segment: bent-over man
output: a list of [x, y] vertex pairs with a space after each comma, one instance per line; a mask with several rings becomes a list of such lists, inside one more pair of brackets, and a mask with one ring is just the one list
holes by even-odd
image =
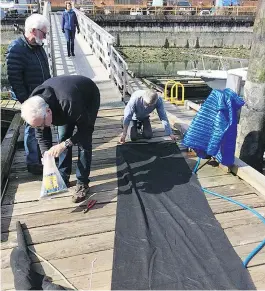
[[[35, 89], [32, 93], [29, 99], [22, 104], [21, 111], [22, 118], [33, 127], [36, 129], [36, 135], [42, 155], [46, 151], [54, 157], [59, 157], [59, 162], [58, 169], [67, 186], [69, 186], [69, 182], [72, 166], [72, 146], [78, 144], [78, 157], [76, 173], [77, 183], [76, 190], [72, 200], [76, 203], [83, 201], [89, 191], [89, 178], [92, 154], [92, 135], [100, 104], [100, 93], [98, 88], [92, 80], [84, 76], [72, 75], [70, 76], [61, 76], [52, 78], [46, 81]], [[52, 136], [50, 127], [52, 124], [58, 126], [59, 144], [52, 146]], [[77, 132], [73, 134], [75, 127], [77, 127]]]
[[172, 140], [176, 141], [176, 136], [172, 132], [163, 103], [162, 98], [158, 96], [157, 92], [154, 90], [138, 90], [133, 93], [129, 101], [126, 106], [124, 111], [123, 128], [123, 132], [120, 138], [120, 143], [124, 143], [125, 141], [130, 122], [133, 122], [130, 131], [130, 136], [132, 141], [135, 141], [139, 138], [137, 129], [140, 122], [140, 127], [143, 126], [143, 130], [142, 137], [145, 139], [151, 139], [153, 135], [152, 129], [149, 117], [149, 114], [156, 109], [159, 117], [165, 129], [166, 134], [171, 137]]

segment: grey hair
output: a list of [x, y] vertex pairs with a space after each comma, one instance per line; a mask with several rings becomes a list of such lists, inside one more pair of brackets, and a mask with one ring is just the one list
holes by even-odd
[[158, 99], [158, 95], [156, 91], [152, 89], [148, 89], [150, 90], [146, 90], [144, 95], [143, 96], [143, 100], [148, 104], [154, 104], [156, 103]]
[[25, 22], [25, 34], [29, 34], [34, 28], [37, 29], [43, 30], [44, 28], [48, 29], [49, 27], [49, 23], [48, 19], [44, 16], [40, 14], [33, 14], [27, 18]]
[[44, 117], [46, 113], [46, 109], [48, 106], [48, 105], [44, 100], [44, 99], [39, 96], [36, 95], [27, 99], [21, 106], [21, 116], [29, 125], [34, 120], [39, 119]]

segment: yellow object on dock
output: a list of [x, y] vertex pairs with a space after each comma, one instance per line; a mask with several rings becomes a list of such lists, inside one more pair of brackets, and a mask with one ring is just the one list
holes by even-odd
[[[167, 101], [169, 101], [174, 104], [179, 105], [184, 105], [185, 97], [185, 89], [182, 83], [174, 81], [175, 80], [170, 80], [168, 81], [167, 81], [165, 86], [164, 93], [164, 99]], [[170, 96], [167, 95], [167, 89], [169, 84], [173, 84], [170, 91]], [[178, 87], [180, 86], [182, 90], [181, 95], [181, 99], [179, 99], [178, 92]], [[175, 95], [174, 92], [174, 88], [175, 90]]]

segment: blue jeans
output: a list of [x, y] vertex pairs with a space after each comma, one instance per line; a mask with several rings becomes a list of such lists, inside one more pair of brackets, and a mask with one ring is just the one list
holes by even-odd
[[28, 165], [31, 164], [39, 164], [40, 162], [40, 154], [37, 140], [35, 136], [35, 128], [33, 128], [28, 124], [26, 124], [24, 134], [24, 146], [26, 154], [26, 162]]
[[[82, 140], [78, 143], [78, 156], [77, 167], [76, 172], [77, 184], [81, 184], [88, 185], [90, 180], [89, 179], [90, 170], [92, 157], [92, 137], [93, 131], [89, 132], [86, 132], [83, 136]], [[72, 166], [72, 148], [70, 147], [63, 152], [59, 157], [59, 163], [58, 168], [61, 175], [64, 181], [68, 182], [71, 174]], [[66, 124], [68, 125], [58, 126], [58, 132], [59, 142], [64, 141], [69, 138], [72, 137], [75, 126], [75, 124]]]
[[75, 35], [75, 31], [67, 29], [65, 29], [65, 35], [67, 42], [67, 49], [69, 55], [70, 53], [70, 49], [72, 54], [73, 52], [74, 54], [74, 43]]

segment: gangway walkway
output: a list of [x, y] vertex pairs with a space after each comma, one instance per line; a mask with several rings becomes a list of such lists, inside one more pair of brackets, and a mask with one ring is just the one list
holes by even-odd
[[[71, 196], [74, 188], [52, 200], [39, 200], [42, 177], [33, 176], [26, 171], [24, 147], [19, 147], [15, 154], [9, 177], [9, 181], [1, 207], [2, 263], [2, 290], [14, 290], [13, 275], [9, 264], [11, 250], [16, 244], [16, 236], [15, 225], [18, 220], [25, 224], [25, 234], [28, 245], [62, 272], [76, 288], [86, 290], [109, 290], [111, 285], [112, 266], [115, 230], [117, 192], [116, 161], [116, 147], [121, 131], [120, 122], [123, 112], [123, 105], [120, 92], [108, 77], [108, 72], [92, 52], [89, 46], [83, 41], [82, 36], [77, 35], [76, 42], [76, 57], [67, 58], [66, 53], [66, 42], [60, 26], [60, 14], [51, 14], [55, 75], [70, 74], [80, 74], [93, 78], [100, 88], [102, 104], [96, 124], [93, 139], [93, 153], [91, 175], [91, 193], [95, 194], [92, 199], [99, 201], [92, 210], [84, 214], [85, 202], [78, 205], [72, 203]], [[249, 212], [220, 199], [212, 197], [207, 197], [209, 204], [237, 253], [243, 260], [264, 237], [264, 225]], [[201, 185], [211, 190], [236, 199], [254, 208], [261, 213], [265, 214], [265, 200], [255, 189], [239, 178], [207, 163], [198, 173], [198, 178]], [[265, 290], [265, 250], [262, 250], [251, 262], [249, 266], [250, 273], [257, 288]], [[40, 272], [44, 272], [53, 279], [55, 283], [68, 287], [61, 277], [44, 262], [33, 256], [34, 268]], [[154, 140], [161, 139], [164, 133], [161, 123], [155, 114], [151, 115], [155, 136]], [[196, 162], [195, 157], [186, 153], [184, 148], [181, 149], [190, 167], [194, 167]], [[73, 147], [73, 160], [77, 161], [77, 148]], [[56, 129], [53, 128], [53, 140], [56, 144], [57, 136]], [[76, 174], [72, 174], [70, 180], [74, 183]], [[74, 162], [73, 173], [76, 167]]]
[[59, 76], [64, 74], [69, 75], [82, 75], [90, 78], [97, 83], [101, 93], [101, 107], [112, 106], [123, 106], [124, 104], [121, 100], [121, 94], [114, 82], [110, 80], [108, 72], [98, 58], [93, 53], [91, 49], [80, 34], [76, 34], [75, 47], [75, 57], [67, 57], [66, 39], [61, 28], [61, 19], [62, 13], [51, 13], [52, 37], [52, 44], [54, 56], [54, 71], [55, 75]]

